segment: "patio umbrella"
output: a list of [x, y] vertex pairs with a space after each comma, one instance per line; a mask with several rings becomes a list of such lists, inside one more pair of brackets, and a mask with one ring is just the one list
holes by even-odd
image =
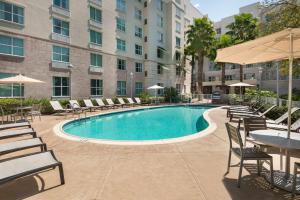
[[254, 87], [254, 85], [249, 84], [242, 82], [238, 82], [240, 83], [231, 84], [227, 86], [232, 87], [240, 87], [240, 96], [242, 96], [242, 87]]
[[[21, 95], [22, 90], [21, 92], [21, 86], [22, 84], [26, 84], [31, 83], [31, 84], [44, 83], [44, 82], [39, 80], [27, 77], [20, 74], [19, 75], [11, 77], [0, 79], [0, 84], [19, 84], [20, 86], [20, 98], [22, 94]], [[21, 99], [21, 107], [23, 104], [23, 99]]]
[[158, 85], [154, 85], [149, 87], [146, 89], [151, 90], [155, 90], [155, 101], [157, 98], [157, 89], [164, 89], [164, 87]]
[[242, 65], [260, 63], [272, 61], [285, 60], [289, 60], [289, 78], [288, 101], [288, 111], [289, 115], [288, 122], [288, 138], [290, 138], [291, 126], [291, 118], [292, 96], [292, 86], [293, 64], [293, 60], [296, 58], [300, 58], [300, 28], [295, 28], [293, 29], [289, 28], [282, 31], [266, 36], [247, 42], [227, 48], [217, 50], [217, 56], [215, 60], [217, 62], [230, 63], [234, 63]]

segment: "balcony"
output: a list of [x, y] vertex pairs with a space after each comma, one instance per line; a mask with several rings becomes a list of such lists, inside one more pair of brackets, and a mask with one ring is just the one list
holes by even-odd
[[94, 43], [89, 43], [89, 48], [97, 50], [102, 50], [102, 45]]
[[55, 33], [52, 33], [51, 35], [51, 39], [54, 40], [66, 43], [70, 43], [70, 37]]
[[94, 6], [101, 7], [102, 7], [102, 0], [88, 0], [88, 2]]
[[70, 16], [70, 11], [56, 6], [52, 6], [51, 9], [51, 13], [57, 14], [64, 17], [69, 18]]
[[89, 68], [89, 72], [92, 73], [103, 73], [104, 69], [103, 71], [103, 67], [99, 67], [90, 65]]
[[64, 62], [55, 61], [53, 60], [51, 64], [51, 67], [55, 69], [70, 70], [70, 63]]
[[98, 22], [94, 20], [91, 20], [90, 18], [89, 22], [89, 26], [92, 27], [99, 29], [102, 29], [102, 22]]

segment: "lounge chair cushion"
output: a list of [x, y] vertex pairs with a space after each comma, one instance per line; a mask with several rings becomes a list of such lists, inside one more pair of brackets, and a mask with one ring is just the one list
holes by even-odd
[[29, 127], [31, 126], [29, 122], [22, 122], [20, 123], [16, 123], [6, 124], [0, 125], [0, 130], [14, 128], [24, 127], [28, 126]]
[[4, 153], [11, 152], [19, 150], [33, 147], [42, 146], [43, 144], [43, 143], [40, 138], [33, 138], [31, 139], [21, 140], [13, 142], [5, 143], [0, 145], [0, 155]]
[[33, 173], [38, 170], [44, 168], [50, 167], [58, 164], [58, 161], [52, 156], [51, 152], [43, 152], [41, 153], [35, 154], [23, 157], [13, 159], [6, 161], [0, 163], [0, 182], [4, 181], [13, 177], [18, 177], [25, 173], [28, 174], [31, 172]]
[[17, 137], [18, 136], [30, 134], [34, 134], [36, 132], [31, 128], [28, 128], [24, 129], [12, 130], [0, 131], [0, 139], [3, 138]]

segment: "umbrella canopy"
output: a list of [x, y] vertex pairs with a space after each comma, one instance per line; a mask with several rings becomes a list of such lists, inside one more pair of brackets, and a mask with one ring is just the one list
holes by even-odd
[[12, 77], [11, 77], [0, 79], [0, 83], [4, 84], [15, 83], [21, 84], [32, 83], [44, 83], [44, 82], [39, 80], [30, 78], [22, 75], [20, 73], [19, 75]]
[[164, 87], [156, 85], [153, 85], [153, 86], [146, 88], [150, 90], [152, 89], [156, 90], [157, 89], [164, 89]]
[[249, 64], [259, 63], [277, 60], [282, 60], [289, 59], [291, 55], [290, 48], [290, 36], [293, 35], [293, 58], [300, 58], [300, 28], [293, 29], [286, 29], [282, 31], [263, 37], [247, 42], [237, 45], [232, 46], [227, 48], [219, 49], [217, 52], [217, 56], [214, 62], [233, 63], [244, 65]]
[[234, 87], [254, 87], [254, 85], [249, 84], [242, 82], [238, 82], [240, 83], [237, 83], [229, 85], [227, 86]]
[[243, 65], [250, 64], [261, 63], [271, 61], [285, 60], [289, 59], [289, 78], [288, 101], [288, 138], [290, 138], [291, 127], [291, 123], [292, 91], [293, 69], [293, 60], [296, 58], [300, 58], [300, 28], [295, 28], [293, 29], [289, 28], [282, 31], [263, 37], [254, 40], [230, 47], [218, 50], [217, 53], [216, 62], [231, 63], [235, 63]]

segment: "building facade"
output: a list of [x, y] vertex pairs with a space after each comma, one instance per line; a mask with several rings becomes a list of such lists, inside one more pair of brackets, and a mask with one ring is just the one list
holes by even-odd
[[28, 84], [22, 86], [10, 84], [0, 85], [0, 97], [17, 97], [22, 96], [43, 98], [77, 98], [127, 96], [135, 96], [146, 90], [151, 85], [157, 84], [167, 87], [174, 87], [181, 93], [190, 93], [191, 74], [189, 62], [185, 65], [186, 70], [182, 70], [182, 59], [185, 41], [184, 36], [184, 30], [195, 18], [203, 16], [188, 0], [85, 0], [78, 1], [74, 0], [0, 0], [0, 78], [21, 74], [44, 81], [42, 85]]
[[[268, 63], [263, 63], [257, 64], [247, 65], [243, 67], [243, 82], [254, 85], [258, 87], [276, 92], [280, 94], [286, 94], [288, 89], [288, 83], [287, 76], [280, 73], [279, 66], [279, 62], [270, 62]], [[214, 91], [222, 91], [222, 74], [221, 67], [212, 62], [207, 62], [204, 66], [204, 93], [210, 93]], [[229, 85], [235, 83], [240, 82], [241, 75], [240, 70], [240, 66], [235, 64], [225, 63], [225, 85]], [[239, 8], [239, 14], [244, 13], [250, 13], [260, 21], [264, 19], [261, 8], [259, 3], [255, 3]], [[234, 16], [229, 16], [222, 19], [218, 22], [214, 22], [215, 29], [218, 37], [226, 33], [230, 30], [226, 27], [234, 21]], [[300, 89], [300, 80], [298, 76], [294, 76], [293, 83], [294, 88]], [[233, 88], [227, 87], [226, 93], [232, 93], [234, 92], [239, 93], [239, 88]]]

